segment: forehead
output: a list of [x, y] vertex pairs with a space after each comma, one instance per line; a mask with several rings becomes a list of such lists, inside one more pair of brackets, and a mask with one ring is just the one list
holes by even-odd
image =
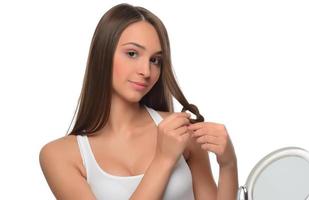
[[155, 28], [149, 23], [144, 21], [140, 21], [129, 25], [129, 26], [125, 28], [121, 35], [119, 39], [118, 46], [120, 46], [125, 43], [132, 42], [134, 42], [146, 47], [147, 50], [152, 51], [157, 51], [161, 50], [160, 40]]

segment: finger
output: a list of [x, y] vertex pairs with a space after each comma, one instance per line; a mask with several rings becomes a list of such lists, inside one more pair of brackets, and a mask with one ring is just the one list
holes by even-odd
[[[195, 131], [194, 132], [192, 135], [192, 137], [199, 137], [206, 134], [209, 135], [211, 135], [215, 137], [219, 137], [218, 136], [216, 133], [215, 135], [213, 131], [208, 131], [206, 127], [204, 127]], [[188, 129], [190, 130], [192, 129], [189, 129], [189, 126]]]
[[[193, 131], [192, 136], [193, 137], [198, 137], [202, 136], [206, 134], [206, 131], [203, 129], [198, 129], [200, 130]], [[189, 127], [187, 128], [190, 130], [191, 130]]]
[[187, 127], [190, 123], [189, 119], [184, 117], [179, 116], [179, 117], [174, 119], [174, 121], [170, 122], [170, 124], [168, 126], [170, 130], [176, 129], [180, 127], [185, 126]]
[[[187, 131], [189, 132], [189, 133], [191, 137], [193, 137], [194, 131], [190, 130], [189, 131], [189, 127]], [[187, 127], [188, 127], [188, 126], [187, 125]]]
[[186, 115], [184, 116], [191, 117], [191, 113], [185, 112], [179, 112], [181, 113], [185, 113]]
[[216, 129], [218, 126], [219, 124], [221, 127], [221, 124], [210, 122], [199, 122], [197, 123], [191, 124], [189, 127], [189, 129], [193, 130], [197, 130], [204, 127], [211, 128], [212, 128]]
[[178, 117], [184, 117], [188, 118], [192, 115], [190, 113], [182, 112], [176, 112], [169, 116], [171, 119], [172, 120]]
[[208, 143], [204, 143], [206, 144], [201, 145], [201, 148], [204, 150], [210, 151], [216, 154], [217, 155], [219, 154], [220, 150], [220, 146], [218, 145]]
[[219, 145], [220, 143], [221, 145], [220, 141], [221, 140], [216, 137], [209, 135], [205, 135], [198, 137], [196, 140], [196, 142], [202, 144], [207, 143]]
[[167, 124], [173, 121], [177, 118], [180, 117], [184, 117], [189, 118], [189, 114], [188, 113], [180, 112], [176, 112], [174, 113], [173, 113], [164, 119], [163, 118], [162, 123], [167, 123]]
[[[201, 136], [205, 134], [210, 135], [216, 137], [224, 137], [224, 133], [223, 133], [219, 131], [215, 131], [211, 129], [206, 128], [208, 127], [204, 127], [195, 131], [194, 132], [192, 135], [192, 137], [197, 137]], [[190, 130], [189, 126], [188, 129]]]
[[204, 126], [205, 122], [196, 122], [198, 123], [190, 124], [190, 126], [188, 128], [191, 130], [195, 131], [196, 130], [200, 129]]
[[170, 131], [171, 133], [171, 134], [175, 135], [180, 136], [187, 133], [189, 134], [188, 131], [187, 126], [184, 126], [180, 127], [174, 130]]
[[182, 139], [186, 140], [190, 138], [190, 134], [187, 132], [186, 132], [179, 137], [184, 138]]

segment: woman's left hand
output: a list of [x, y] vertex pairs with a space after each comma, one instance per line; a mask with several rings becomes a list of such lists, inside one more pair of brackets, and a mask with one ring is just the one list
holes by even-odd
[[196, 122], [198, 123], [190, 124], [188, 127], [192, 137], [195, 138], [197, 143], [201, 144], [201, 147], [203, 150], [210, 151], [216, 154], [218, 164], [222, 167], [233, 165], [235, 165], [237, 161], [236, 162], [236, 157], [233, 145], [230, 139], [226, 129], [224, 125], [222, 124], [215, 123], [209, 122]]

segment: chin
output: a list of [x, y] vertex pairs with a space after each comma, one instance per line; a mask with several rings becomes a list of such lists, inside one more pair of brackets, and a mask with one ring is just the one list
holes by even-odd
[[126, 101], [133, 103], [137, 103], [143, 98], [145, 94], [140, 93], [136, 93], [132, 92], [134, 93], [127, 93], [122, 96]]
[[122, 90], [122, 92], [120, 92], [117, 94], [127, 101], [132, 103], [136, 103], [140, 102], [143, 97], [152, 89], [150, 88], [146, 89], [148, 90], [142, 91], [138, 91], [131, 89], [126, 90]]

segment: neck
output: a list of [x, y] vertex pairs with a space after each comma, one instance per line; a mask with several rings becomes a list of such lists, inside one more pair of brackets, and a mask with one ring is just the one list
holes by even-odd
[[134, 129], [137, 127], [142, 125], [141, 120], [145, 118], [145, 109], [143, 105], [141, 106], [140, 107], [139, 102], [131, 102], [125, 101], [122, 99], [118, 97], [113, 97], [112, 100], [109, 118], [105, 128], [111, 133], [115, 136], [119, 136], [129, 138], [134, 133]]

